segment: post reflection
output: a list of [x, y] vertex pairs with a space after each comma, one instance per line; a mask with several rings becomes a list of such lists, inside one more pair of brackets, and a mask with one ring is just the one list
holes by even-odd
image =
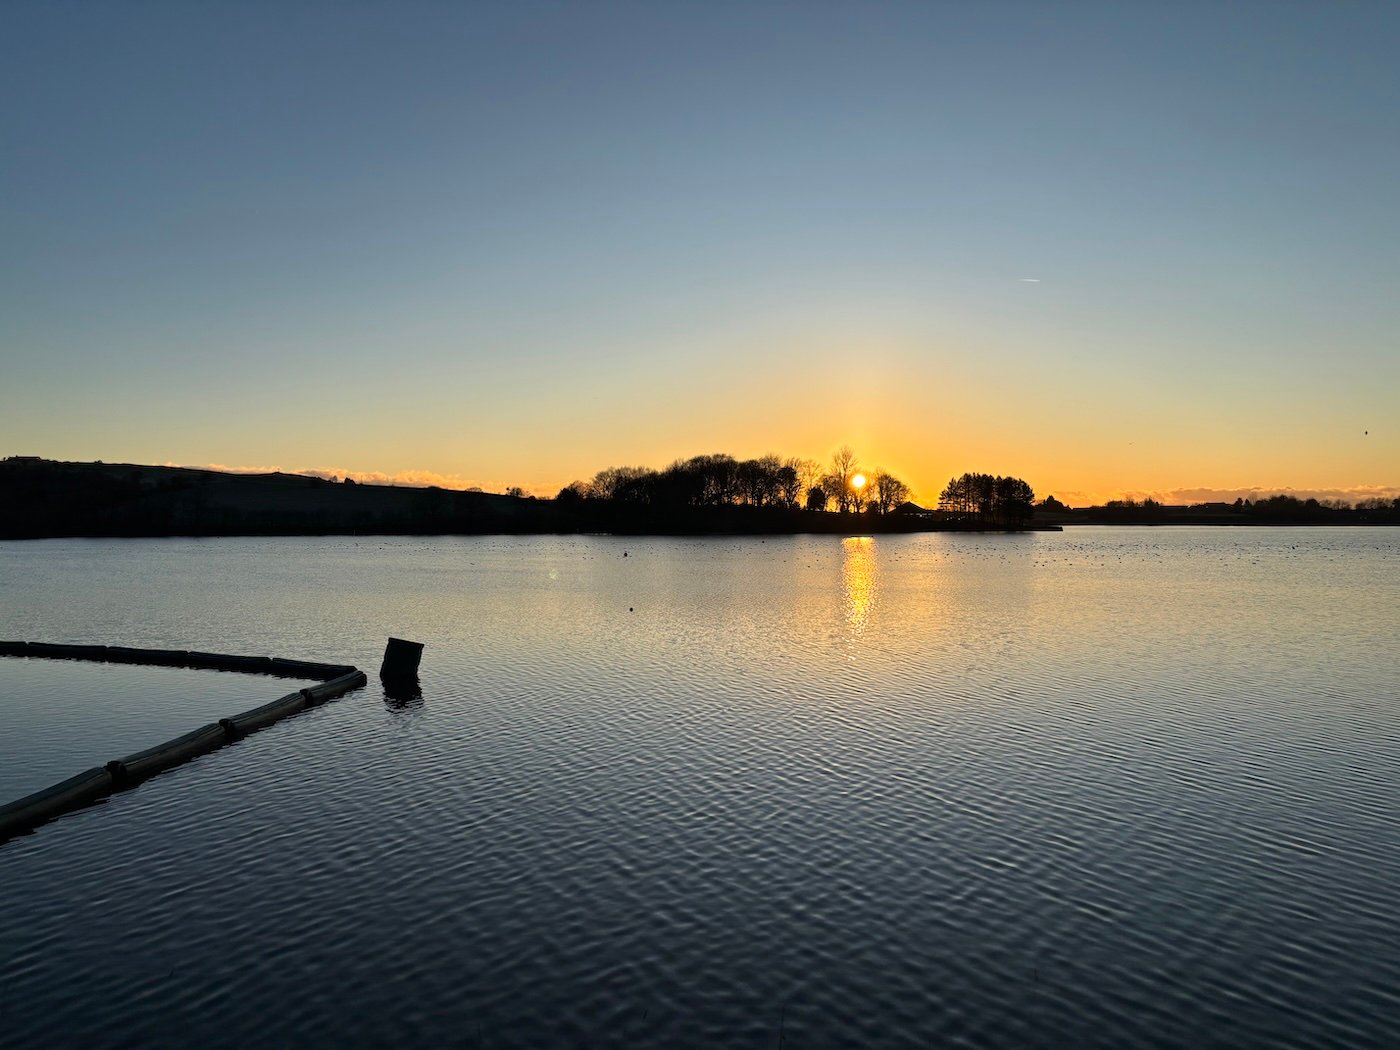
[[384, 694], [384, 705], [391, 710], [403, 710], [421, 706], [423, 702], [421, 686], [418, 677], [415, 675], [408, 678], [381, 678]]
[[850, 637], [854, 641], [863, 634], [877, 600], [877, 571], [874, 538], [868, 537], [848, 537], [842, 540], [843, 552], [842, 576], [844, 605]]

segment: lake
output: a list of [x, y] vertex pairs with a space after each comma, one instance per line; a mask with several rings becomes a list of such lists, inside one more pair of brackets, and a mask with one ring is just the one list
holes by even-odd
[[[371, 673], [371, 685], [0, 847], [0, 1027], [6, 1047], [336, 1044], [508, 1046], [1394, 1045], [1400, 1010], [1400, 529], [1077, 529], [1042, 534], [654, 539], [630, 537], [320, 538], [0, 542], [0, 638], [181, 648], [353, 663]], [[0, 731], [11, 768], [53, 766], [56, 740], [71, 740], [72, 773], [110, 757], [84, 726], [118, 718], [140, 746], [165, 739], [187, 693], [189, 729], [240, 707], [232, 681], [255, 703], [287, 692], [286, 680], [181, 670], [179, 687], [157, 688], [161, 670], [0, 658]], [[373, 675], [388, 634], [426, 642], [420, 697], [389, 697]], [[118, 688], [151, 704], [112, 704], [99, 686]], [[53, 705], [33, 701], [47, 675]]]

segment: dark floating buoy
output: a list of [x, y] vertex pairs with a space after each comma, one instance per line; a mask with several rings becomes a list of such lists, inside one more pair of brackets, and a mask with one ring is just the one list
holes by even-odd
[[390, 637], [387, 643], [380, 671], [381, 679], [400, 679], [416, 677], [424, 645], [416, 642]]

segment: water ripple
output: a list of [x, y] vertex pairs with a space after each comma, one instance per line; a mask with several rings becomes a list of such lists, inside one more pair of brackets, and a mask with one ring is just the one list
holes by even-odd
[[[1400, 624], [1397, 530], [1107, 530], [1030, 537], [896, 536], [854, 545], [826, 538], [731, 541], [493, 538], [268, 540], [0, 545], [1, 635], [305, 655], [372, 666], [389, 631], [427, 641], [422, 700], [405, 708], [372, 687], [293, 719], [0, 848], [0, 1019], [8, 1045], [455, 1044], [489, 1046], [969, 1046], [1387, 1045], [1400, 1024], [1400, 815], [1400, 672], [1386, 654]], [[112, 593], [74, 618], [99, 566]], [[122, 603], [162, 613], [133, 627]]]

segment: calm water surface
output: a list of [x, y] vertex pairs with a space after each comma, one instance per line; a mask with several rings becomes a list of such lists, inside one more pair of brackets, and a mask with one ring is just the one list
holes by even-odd
[[[489, 1046], [1395, 1045], [1400, 1003], [1400, 530], [1081, 529], [1039, 536], [715, 539], [505, 538], [62, 541], [0, 544], [0, 637], [264, 653], [375, 666], [388, 633], [427, 642], [421, 699], [390, 699], [377, 683], [0, 848], [0, 1031], [6, 1046], [401, 1044]], [[13, 696], [0, 694], [4, 754], [30, 755], [41, 733]]]
[[158, 744], [209, 723], [266, 703], [313, 682], [260, 675], [45, 659], [0, 657], [0, 804], [17, 799], [80, 772]]

